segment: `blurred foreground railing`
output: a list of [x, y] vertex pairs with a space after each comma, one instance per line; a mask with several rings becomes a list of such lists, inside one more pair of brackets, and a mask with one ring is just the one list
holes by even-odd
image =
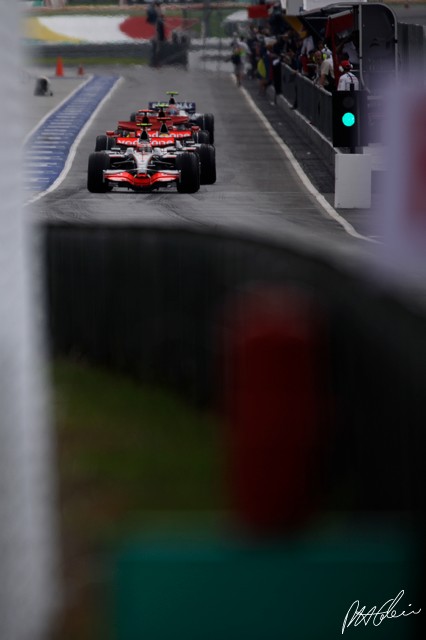
[[343, 501], [342, 508], [369, 509], [421, 509], [423, 504], [424, 466], [422, 461], [426, 418], [426, 322], [423, 314], [406, 308], [403, 302], [366, 278], [311, 252], [263, 241], [169, 229], [71, 227], [50, 225], [46, 229], [46, 253], [52, 347], [55, 354], [76, 354], [96, 363], [130, 373], [145, 381], [163, 384], [181, 392], [195, 402], [215, 407], [221, 392], [221, 337], [229, 328], [229, 320], [224, 321], [224, 310], [243, 292], [291, 286], [309, 297], [326, 323], [329, 340], [327, 359], [330, 363], [334, 421], [329, 449], [331, 483], [347, 481], [353, 484], [350, 494], [350, 506]]
[[[426, 321], [423, 310], [408, 307], [399, 295], [358, 269], [345, 253], [336, 256], [305, 244], [171, 228], [46, 225], [45, 252], [52, 353], [122, 372], [150, 385], [159, 385], [216, 414], [221, 425], [222, 467], [230, 509], [225, 530], [208, 530], [199, 538], [196, 525], [174, 538], [166, 522], [149, 535], [132, 536], [108, 562], [113, 569], [108, 589], [114, 597], [115, 640], [154, 635], [162, 640], [178, 636], [197, 640], [201, 627], [205, 638], [230, 637], [240, 640], [283, 637], [329, 639], [354, 598], [366, 598], [370, 606], [386, 601], [404, 589], [417, 611], [424, 595], [424, 456], [426, 412]], [[392, 627], [394, 640], [417, 640], [421, 621], [418, 614]], [[302, 592], [308, 606], [318, 605], [318, 616], [300, 616], [298, 605]], [[377, 629], [370, 625], [365, 637], [372, 638]], [[209, 612], [213, 609], [219, 613], [211, 622]]]

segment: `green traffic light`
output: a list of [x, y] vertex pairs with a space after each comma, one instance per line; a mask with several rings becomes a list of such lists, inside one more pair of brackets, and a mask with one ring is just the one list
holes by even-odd
[[345, 112], [342, 117], [342, 121], [344, 126], [349, 127], [353, 126], [355, 123], [355, 115], [351, 112]]

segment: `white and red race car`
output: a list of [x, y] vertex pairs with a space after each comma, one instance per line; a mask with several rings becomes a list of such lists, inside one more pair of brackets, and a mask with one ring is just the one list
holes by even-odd
[[179, 193], [193, 193], [199, 190], [200, 184], [213, 184], [216, 180], [215, 151], [213, 145], [203, 144], [192, 147], [185, 147], [178, 141], [167, 135], [158, 136], [156, 140], [150, 139], [145, 128], [142, 133], [136, 145], [131, 145], [124, 150], [117, 147], [109, 150], [97, 151], [89, 155], [87, 183], [88, 190], [93, 193], [102, 193], [112, 190], [115, 186], [140, 191], [151, 191], [175, 184]]

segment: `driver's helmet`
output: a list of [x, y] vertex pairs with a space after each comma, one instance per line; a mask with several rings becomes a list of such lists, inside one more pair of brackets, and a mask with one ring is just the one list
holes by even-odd
[[152, 148], [149, 142], [145, 141], [141, 141], [143, 142], [138, 142], [137, 147], [138, 150], [145, 153], [150, 153], [152, 150]]
[[167, 110], [168, 115], [176, 116], [179, 115], [179, 109], [174, 105], [170, 105], [168, 109]]

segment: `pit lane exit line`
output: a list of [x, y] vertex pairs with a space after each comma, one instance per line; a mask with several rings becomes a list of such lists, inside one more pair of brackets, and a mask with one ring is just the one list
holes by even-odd
[[[36, 128], [27, 136], [24, 147], [25, 151], [24, 160], [24, 172], [27, 177], [26, 186], [31, 192], [38, 191], [26, 204], [34, 202], [55, 189], [63, 182], [71, 167], [79, 142], [95, 117], [104, 104], [111, 96], [122, 79], [115, 76], [91, 76], [86, 82], [75, 90], [53, 110], [43, 118]], [[45, 153], [52, 153], [50, 160], [54, 160], [47, 169]]]
[[283, 141], [273, 128], [265, 116], [257, 106], [243, 86], [238, 88], [243, 94], [249, 105], [258, 116], [269, 133], [277, 143], [291, 164], [294, 170], [301, 181], [310, 194], [314, 197], [325, 213], [339, 224], [345, 231], [349, 235], [358, 239], [377, 244], [381, 244], [377, 240], [363, 235], [357, 232], [355, 228], [329, 204], [325, 197], [317, 190], [306, 174], [288, 146]]

